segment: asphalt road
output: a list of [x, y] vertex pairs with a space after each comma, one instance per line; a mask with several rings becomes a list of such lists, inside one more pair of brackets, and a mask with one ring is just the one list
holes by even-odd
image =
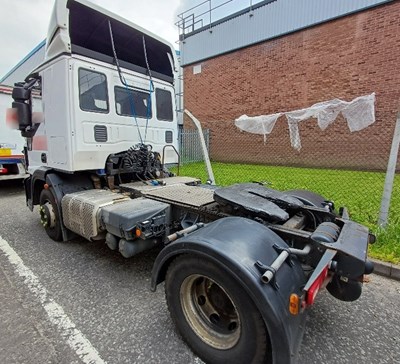
[[[202, 363], [180, 339], [173, 326], [166, 307], [162, 285], [155, 294], [150, 291], [150, 273], [157, 251], [150, 251], [128, 260], [111, 251], [103, 244], [77, 239], [67, 243], [56, 243], [49, 239], [40, 224], [37, 210], [32, 214], [25, 205], [25, 199], [22, 187], [15, 187], [15, 182], [0, 184], [0, 236], [4, 245], [9, 245], [21, 259], [8, 256], [0, 249], [0, 363], [8, 364], [15, 363], [75, 363], [90, 362], [89, 349], [100, 358], [92, 363]], [[364, 286], [363, 296], [356, 302], [348, 303], [337, 301], [325, 292], [320, 294], [316, 303], [309, 311], [306, 330], [301, 348], [299, 364], [326, 363], [400, 363], [400, 283], [373, 275]], [[71, 344], [67, 331], [76, 333], [76, 342]], [[32, 280], [31, 273], [38, 279]]]

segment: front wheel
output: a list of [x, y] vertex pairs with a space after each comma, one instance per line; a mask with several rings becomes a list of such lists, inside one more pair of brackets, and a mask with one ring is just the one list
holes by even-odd
[[42, 189], [40, 196], [40, 212], [41, 222], [44, 227], [47, 234], [50, 238], [56, 241], [62, 241], [62, 235], [61, 224], [58, 212], [56, 201], [52, 191], [49, 189]]
[[228, 272], [208, 259], [191, 255], [184, 255], [175, 259], [168, 268], [165, 284], [166, 298], [171, 316], [182, 337], [197, 355], [207, 363], [261, 363], [270, 362], [269, 337], [263, 320], [254, 303], [243, 289]]

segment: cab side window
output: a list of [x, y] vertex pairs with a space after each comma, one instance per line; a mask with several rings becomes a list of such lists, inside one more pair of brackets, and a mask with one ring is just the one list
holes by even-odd
[[100, 73], [85, 69], [79, 69], [79, 98], [80, 108], [84, 111], [103, 113], [108, 113], [109, 109], [108, 95], [107, 84], [107, 80], [105, 75]]
[[131, 89], [127, 89], [120, 87], [114, 87], [115, 95], [116, 111], [118, 115], [127, 116], [131, 116], [143, 118], [147, 118], [151, 119], [152, 117], [151, 102], [149, 98], [149, 93], [144, 92], [137, 90]]
[[158, 120], [169, 121], [173, 121], [173, 117], [172, 96], [170, 91], [169, 91], [157, 88], [156, 91], [156, 102], [157, 118]]

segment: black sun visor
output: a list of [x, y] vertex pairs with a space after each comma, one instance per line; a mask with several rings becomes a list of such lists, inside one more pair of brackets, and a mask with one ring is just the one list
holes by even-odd
[[69, 9], [69, 28], [72, 53], [90, 57], [111, 64], [115, 64], [109, 27], [109, 21], [111, 22], [112, 32], [117, 56], [121, 67], [145, 74], [148, 74], [146, 63], [143, 44], [143, 35], [145, 39], [146, 49], [149, 66], [153, 76], [168, 82], [173, 83], [173, 72], [170, 59], [174, 59], [171, 54], [172, 50], [169, 45], [145, 33], [94, 9], [75, 1], [69, 1], [67, 6]]

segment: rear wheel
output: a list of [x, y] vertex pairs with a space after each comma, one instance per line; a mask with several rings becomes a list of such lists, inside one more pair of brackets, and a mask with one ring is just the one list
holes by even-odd
[[44, 227], [47, 234], [50, 238], [56, 241], [62, 241], [62, 235], [61, 224], [58, 212], [56, 201], [53, 193], [51, 189], [43, 189], [40, 195], [40, 212], [41, 222]]
[[183, 338], [198, 356], [207, 363], [262, 363], [269, 362], [269, 338], [262, 317], [253, 302], [239, 284], [223, 269], [209, 260], [192, 255], [183, 255], [174, 260], [169, 267], [166, 277], [165, 285], [167, 304], [173, 320]]

